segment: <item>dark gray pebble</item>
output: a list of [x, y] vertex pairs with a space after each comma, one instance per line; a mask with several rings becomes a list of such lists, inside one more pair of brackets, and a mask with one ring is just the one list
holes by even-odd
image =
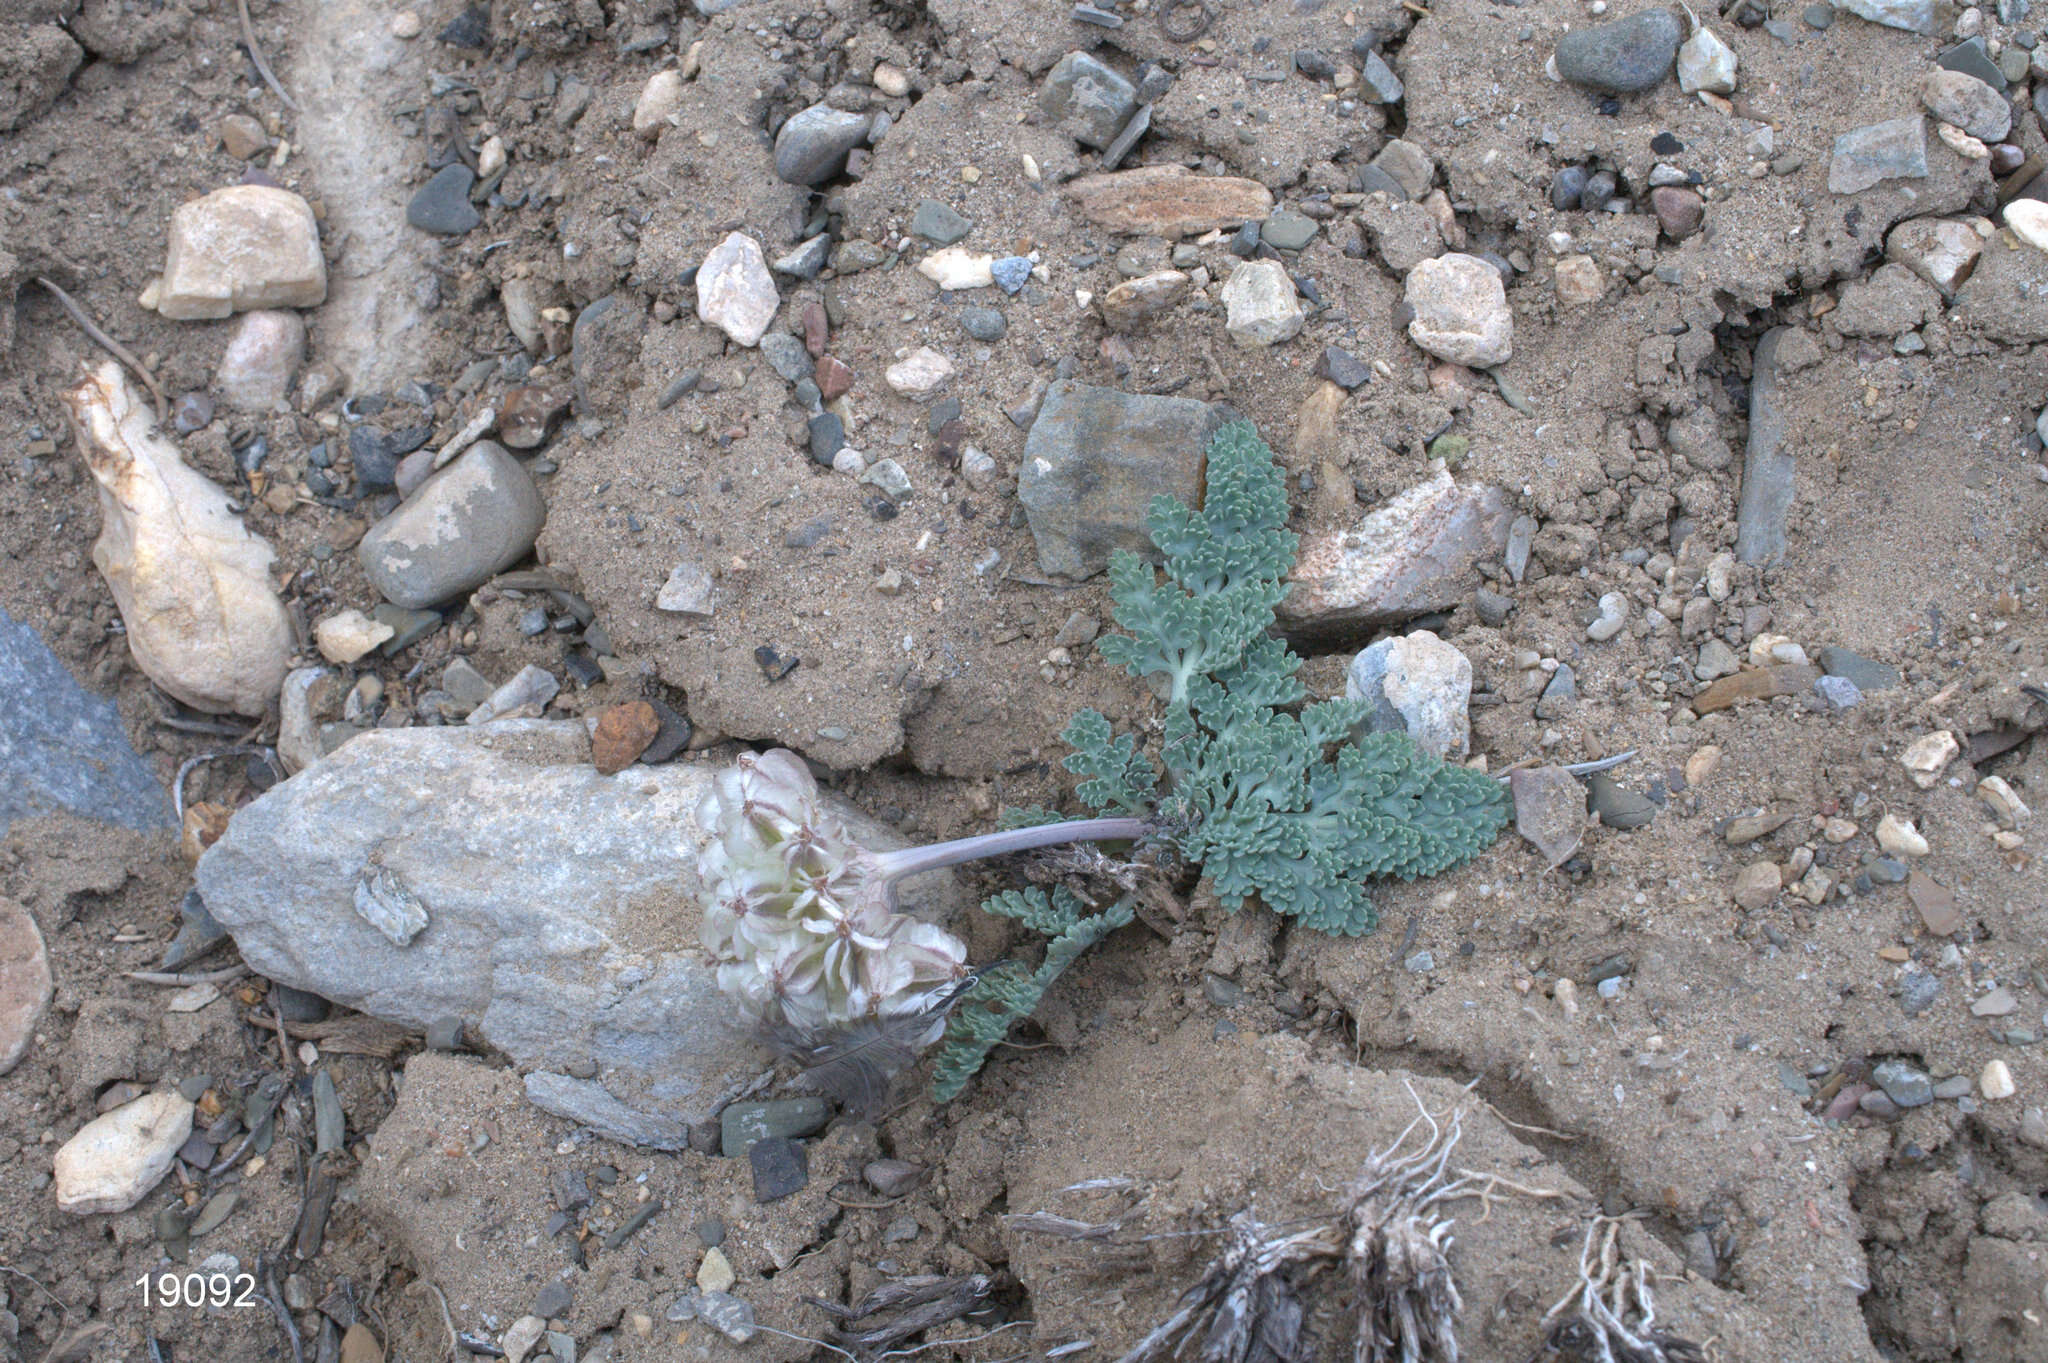
[[558, 1279], [552, 1279], [541, 1288], [534, 1301], [534, 1314], [545, 1319], [554, 1319], [566, 1316], [571, 1307], [573, 1299], [571, 1290], [567, 1284]]
[[482, 218], [468, 197], [475, 182], [475, 175], [467, 166], [457, 163], [442, 168], [411, 197], [406, 212], [408, 223], [418, 230], [441, 235], [463, 235], [480, 224]]
[[808, 444], [811, 457], [823, 466], [830, 467], [834, 456], [846, 445], [843, 422], [840, 417], [830, 412], [824, 412], [808, 420]]
[[996, 309], [983, 307], [968, 307], [960, 313], [960, 323], [964, 331], [975, 340], [990, 343], [1000, 340], [1006, 334], [1007, 324], [1003, 314]]
[[763, 1204], [774, 1202], [802, 1190], [808, 1183], [807, 1153], [801, 1143], [782, 1137], [772, 1137], [752, 1143], [747, 1152], [752, 1172], [756, 1202]]
[[1674, 12], [1659, 8], [1571, 32], [1559, 41], [1555, 55], [1558, 73], [1566, 80], [1588, 88], [1614, 94], [1639, 92], [1655, 86], [1672, 70], [1685, 27]]
[[1559, 211], [1571, 211], [1578, 208], [1588, 180], [1588, 173], [1582, 166], [1566, 166], [1555, 173], [1549, 188], [1549, 197], [1553, 207]]

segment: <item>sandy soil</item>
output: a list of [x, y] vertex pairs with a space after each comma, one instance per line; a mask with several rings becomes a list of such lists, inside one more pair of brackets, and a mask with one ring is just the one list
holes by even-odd
[[[156, 963], [191, 875], [177, 844], [54, 819], [14, 827], [0, 846], [0, 891], [36, 916], [59, 982], [37, 1045], [0, 1087], [0, 1291], [29, 1361], [97, 1322], [64, 1358], [288, 1358], [271, 1310], [144, 1310], [135, 1281], [161, 1264], [151, 1218], [176, 1187], [119, 1216], [71, 1218], [52, 1206], [51, 1156], [113, 1086], [207, 1077], [223, 1096], [285, 1072], [284, 1140], [241, 1172], [241, 1203], [191, 1254], [273, 1264], [319, 1302], [343, 1284], [392, 1360], [444, 1357], [450, 1330], [494, 1340], [560, 1277], [584, 1358], [808, 1358], [812, 1346], [766, 1335], [742, 1351], [663, 1313], [702, 1265], [708, 1218], [762, 1323], [815, 1337], [831, 1322], [803, 1296], [850, 1303], [895, 1273], [988, 1274], [993, 1310], [934, 1332], [959, 1357], [996, 1360], [1088, 1338], [1103, 1359], [1129, 1348], [1199, 1271], [1201, 1240], [1101, 1250], [1031, 1237], [1004, 1218], [1032, 1210], [1099, 1220], [1136, 1208], [1133, 1233], [1308, 1215], [1414, 1115], [1406, 1077], [1434, 1111], [1467, 1104], [1472, 1164], [1566, 1196], [1457, 1208], [1466, 1357], [1520, 1362], [1572, 1280], [1585, 1213], [1630, 1214], [1630, 1244], [1665, 1277], [1668, 1322], [1733, 1359], [2048, 1360], [2043, 1266], [2048, 902], [2030, 844], [1997, 846], [1965, 765], [1920, 791], [1897, 762], [1914, 737], [2043, 724], [2042, 537], [2048, 498], [2034, 429], [2048, 358], [1946, 316], [1921, 328], [1921, 354], [1841, 333], [1829, 316], [1900, 217], [1992, 210], [1989, 175], [1930, 137], [1928, 178], [1843, 200], [1825, 189], [1833, 137], [1913, 106], [1936, 42], [1841, 15], [1823, 32], [1777, 5], [1787, 37], [1707, 14], [1743, 62], [1732, 114], [1661, 87], [1609, 111], [1541, 69], [1580, 4], [1221, 4], [1199, 45], [1173, 43], [1150, 16], [1104, 31], [1042, 5], [758, 0], [707, 19], [665, 0], [548, 0], [490, 5], [487, 49], [437, 43], [457, 5], [420, 5], [421, 36], [393, 36], [394, 3], [252, 4], [256, 37], [302, 110], [264, 90], [225, 0], [10, 0], [9, 19], [73, 34], [84, 54], [0, 47], [16, 127], [0, 137], [0, 286], [19, 293], [0, 370], [0, 607], [36, 626], [86, 687], [114, 696], [136, 746], [163, 775], [241, 735], [198, 731], [135, 670], [89, 548], [99, 516], [56, 396], [94, 350], [29, 276], [54, 277], [179, 394], [208, 388], [231, 324], [169, 322], [139, 308], [176, 204], [245, 175], [218, 141], [223, 118], [252, 113], [292, 149], [263, 172], [316, 203], [335, 280], [310, 352], [354, 402], [426, 382], [442, 437], [468, 415], [450, 390], [474, 361], [515, 356], [499, 291], [526, 278], [571, 312], [616, 295], [632, 319], [579, 383], [556, 322], [530, 381], [579, 386], [577, 409], [537, 458], [550, 513], [537, 558], [593, 606], [619, 661], [555, 702], [568, 715], [647, 695], [690, 716], [702, 761], [768, 742], [803, 750], [854, 800], [922, 838], [985, 830], [1003, 805], [1073, 803], [1057, 732], [1085, 704], [1141, 725], [1155, 702], [1084, 647], [1054, 651], [1075, 612], [1108, 622], [1104, 585], [1046, 582], [1014, 493], [1023, 434], [1005, 414], [1053, 377], [1226, 401], [1257, 423], [1288, 468], [1299, 530], [1339, 525], [1423, 477], [1426, 445], [1449, 426], [1472, 441], [1457, 477], [1491, 483], [1548, 526], [1532, 570], [1498, 628], [1464, 605], [1433, 624], [1475, 662], [1474, 748], [1493, 764], [1638, 751], [1620, 779], [1663, 803], [1640, 831], [1597, 830], [1554, 872], [1513, 836], [1458, 873], [1384, 892], [1377, 935], [1338, 942], [1194, 901], [1171, 938], [1133, 926], [1082, 963], [965, 1098], [831, 1129], [801, 1198], [757, 1208], [742, 1161], [611, 1148], [525, 1106], [509, 1071], [400, 1040], [318, 1042], [350, 1115], [325, 1242], [296, 1242], [312, 1166], [309, 1072], [249, 1017], [260, 981], [193, 1015], [122, 974]], [[1255, 177], [1326, 223], [1292, 267], [1328, 304], [1295, 343], [1239, 350], [1211, 305], [1122, 337], [1073, 301], [1116, 282], [1119, 253], [1165, 253], [1079, 220], [1059, 184], [1095, 162], [1036, 112], [1041, 76], [1062, 52], [1091, 45], [1126, 72], [1157, 60], [1179, 75], [1136, 159]], [[1003, 304], [1009, 333], [987, 345], [907, 262], [785, 287], [781, 328], [818, 302], [856, 379], [851, 443], [908, 469], [917, 495], [883, 520], [868, 489], [809, 460], [801, 412], [763, 358], [699, 324], [684, 273], [734, 227], [785, 251], [822, 207], [842, 238], [897, 248], [925, 197], [975, 221], [977, 246], [1039, 252], [1051, 281]], [[1842, 714], [1794, 696], [1694, 718], [1685, 705], [1699, 642], [1643, 624], [1662, 596], [1684, 602], [1733, 535], [1753, 345], [1770, 326], [1800, 327], [1815, 343], [1784, 411], [1799, 478], [1785, 564], [1736, 570], [1709, 619], [1741, 653], [1764, 630], [1897, 665], [1906, 681]], [[1401, 283], [1361, 240], [1351, 176], [1396, 134], [1433, 156], [1467, 247], [1515, 260], [1515, 409], [1474, 375], [1434, 373], [1397, 324]], [[181, 442], [190, 460], [244, 497], [301, 620], [376, 601], [350, 551], [379, 508], [304, 495], [310, 450], [345, 424], [334, 394], [281, 415], [219, 417]], [[1852, 878], [1884, 810], [1914, 818], [1966, 926], [1933, 937], [1903, 886], [1745, 911], [1729, 895], [1743, 866], [1801, 858]], [[1557, 213], [1546, 190], [1558, 166], [1598, 161], [1642, 185], [1663, 134], [1714, 189], [1707, 234], [1674, 245], [1646, 214]], [[565, 661], [562, 640], [519, 632], [517, 597], [487, 586], [443, 629], [375, 670], [401, 709], [458, 653], [494, 679]], [[429, 238], [404, 224], [440, 112], [509, 150], [505, 197], [467, 237]], [[826, 97], [893, 117], [863, 174], [812, 197], [773, 178], [767, 125]], [[1894, 1057], [1946, 1079], [2006, 1061], [2018, 1095], [1822, 1123], [1826, 1101]], [[1001, 473], [977, 488], [948, 465], [927, 414], [881, 382], [897, 351], [927, 343], [954, 357], [966, 437]], [[1329, 88], [1288, 69], [1297, 48], [1343, 55], [1369, 26], [1409, 87], [1403, 107], [1337, 116]], [[581, 1267], [549, 1223], [557, 1172], [608, 1167]], [[652, 607], [679, 556], [716, 566], [719, 614], [693, 625]], [[650, 73], [691, 65], [678, 126], [642, 140], [629, 115]], [[1311, 367], [1329, 343], [1385, 369], [1329, 416]], [[1552, 282], [1560, 229], [1608, 275], [1600, 301], [1566, 307]], [[2025, 741], [1975, 767], [2042, 803], [2048, 758]], [[1575, 668], [1580, 700], [1538, 720], [1526, 651]], [[1735, 459], [1687, 462], [1663, 428], [1704, 407]], [[199, 767], [186, 794], [232, 806], [257, 793], [241, 760]], [[1336, 1284], [1312, 1286], [1315, 1357], [1349, 1355]], [[892, 1200], [857, 1181], [877, 1156], [929, 1165], [928, 1181]], [[1361, 636], [1318, 639], [1306, 675], [1328, 694]], [[1595, 645], [1584, 626], [1607, 591], [1631, 598], [1633, 628]], [[1668, 582], [1648, 576], [1681, 509], [1697, 525]], [[260, 488], [236, 471], [232, 449], [260, 432], [272, 448]], [[1759, 842], [1730, 846], [1727, 821], [1762, 810], [1788, 816]], [[1909, 970], [1941, 980], [1935, 1004], [1909, 1017], [1898, 1000]], [[2020, 999], [2011, 1017], [1975, 1018], [1968, 1005], [1995, 982]], [[601, 1238], [650, 1197], [665, 1211], [617, 1248]], [[883, 60], [909, 73], [902, 97], [866, 83]], [[762, 644], [801, 663], [777, 681], [754, 662]], [[712, 381], [666, 407], [663, 390], [691, 368]], [[2025, 97], [2013, 143], [2043, 147]], [[1092, 1198], [1060, 1191], [1087, 1179], [1131, 1180]], [[1196, 248], [1219, 277], [1235, 259], [1214, 240]], [[312, 1357], [321, 1313], [295, 1311]]]

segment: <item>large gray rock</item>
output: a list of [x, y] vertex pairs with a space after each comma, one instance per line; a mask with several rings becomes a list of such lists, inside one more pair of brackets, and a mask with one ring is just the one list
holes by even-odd
[[1831, 193], [1844, 195], [1858, 193], [1888, 179], [1927, 178], [1925, 119], [1917, 115], [1858, 127], [1839, 136], [1835, 142], [1829, 170], [1828, 187]]
[[[458, 1015], [526, 1072], [534, 1101], [625, 1140], [667, 1145], [709, 1112], [728, 1084], [759, 1072], [767, 1058], [703, 961], [696, 852], [705, 837], [695, 813], [717, 767], [682, 762], [601, 777], [592, 766], [585, 728], [579, 723], [510, 720], [482, 728], [446, 727], [370, 731], [241, 809], [196, 870], [207, 907], [235, 937], [246, 961], [267, 977], [413, 1028]], [[425, 911], [427, 925], [400, 948], [357, 909], [358, 887], [374, 880], [378, 896], [407, 895]], [[937, 922], [954, 917], [968, 902], [950, 876], [929, 875], [907, 883], [905, 907]], [[834, 805], [856, 836], [880, 849], [903, 842], [850, 806]]]
[[156, 776], [132, 748], [113, 702], [85, 691], [33, 629], [0, 609], [0, 833], [16, 821], [61, 810], [140, 831], [172, 825], [170, 801]]
[[1291, 589], [1277, 609], [1282, 624], [1312, 633], [1323, 629], [1392, 625], [1432, 611], [1447, 609], [1469, 598], [1477, 583], [1476, 565], [1481, 558], [1499, 557], [1506, 548], [1510, 518], [1500, 490], [1484, 485], [1459, 485], [1440, 467], [1431, 480], [1401, 493], [1348, 529], [1304, 536], [1297, 561], [1288, 578]]
[[774, 163], [777, 176], [789, 184], [815, 185], [835, 177], [845, 169], [847, 154], [867, 140], [871, 120], [865, 115], [838, 110], [820, 103], [792, 115], [779, 129], [774, 146]]
[[1784, 378], [1777, 361], [1778, 347], [1788, 328], [1771, 329], [1758, 343], [1753, 354], [1749, 435], [1738, 515], [1737, 558], [1744, 563], [1769, 564], [1782, 560], [1786, 549], [1786, 525], [1795, 488], [1796, 460], [1785, 444], [1786, 426], [1779, 390]]
[[1056, 125], [1089, 147], [1107, 147], [1136, 108], [1136, 87], [1128, 79], [1089, 53], [1076, 51], [1067, 53], [1048, 74], [1038, 96], [1040, 108]]
[[1677, 16], [1667, 9], [1656, 8], [1568, 33], [1558, 43], [1554, 57], [1558, 73], [1567, 81], [1600, 91], [1618, 94], [1642, 91], [1657, 85], [1671, 70], [1686, 30]]
[[472, 589], [527, 555], [546, 520], [546, 506], [526, 469], [499, 444], [481, 440], [365, 534], [357, 551], [369, 582], [388, 602], [409, 609], [423, 609]]
[[1130, 394], [1062, 380], [1050, 386], [1026, 441], [1018, 489], [1045, 574], [1079, 580], [1104, 570], [1114, 549], [1124, 548], [1156, 557], [1144, 521], [1153, 497], [1167, 494], [1192, 507], [1199, 504], [1207, 445], [1212, 435], [1228, 418], [1223, 409], [1191, 399]]

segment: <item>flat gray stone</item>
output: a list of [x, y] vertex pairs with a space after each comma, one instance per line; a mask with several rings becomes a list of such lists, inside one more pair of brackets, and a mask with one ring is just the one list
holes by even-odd
[[1786, 424], [1779, 397], [1783, 375], [1776, 361], [1777, 349], [1788, 328], [1779, 327], [1768, 332], [1758, 343], [1753, 356], [1749, 434], [1739, 508], [1736, 553], [1740, 562], [1766, 564], [1780, 561], [1786, 552], [1786, 526], [1795, 488], [1796, 460], [1785, 444]]
[[112, 700], [85, 691], [32, 627], [0, 611], [0, 833], [19, 820], [64, 811], [130, 829], [147, 830], [172, 826], [170, 802], [155, 774], [133, 749]]
[[1124, 548], [1158, 561], [1144, 520], [1153, 496], [1170, 495], [1191, 506], [1198, 505], [1208, 440], [1227, 418], [1221, 409], [1197, 400], [1132, 394], [1060, 380], [1050, 386], [1026, 440], [1018, 489], [1045, 574], [1079, 580], [1104, 570], [1113, 549]]
[[[526, 1075], [535, 1102], [621, 1139], [680, 1149], [691, 1121], [706, 1121], [726, 1084], [759, 1072], [765, 1060], [697, 945], [699, 806], [718, 768], [697, 762], [635, 767], [612, 778], [596, 773], [582, 723], [507, 719], [491, 725], [372, 730], [245, 806], [196, 869], [201, 892], [252, 968], [279, 982], [420, 1030], [445, 1017], [470, 1018], [479, 1040], [504, 1052]], [[426, 907], [429, 923], [406, 947], [397, 946], [358, 915], [353, 896], [374, 859]], [[905, 899], [922, 918], [949, 921], [969, 903], [951, 876], [933, 875], [908, 882]], [[832, 804], [855, 837], [879, 851], [902, 846], [902, 840], [849, 805]], [[594, 1065], [597, 1079], [569, 1079]]]
[[1068, 52], [1049, 72], [1040, 90], [1039, 107], [1056, 125], [1086, 145], [1100, 149], [1111, 144], [1138, 104], [1136, 88], [1129, 80], [1098, 59], [1085, 52]]
[[1367, 52], [1361, 74], [1361, 96], [1367, 103], [1390, 104], [1401, 102], [1406, 92], [1403, 83], [1378, 52]]
[[870, 129], [870, 117], [834, 109], [823, 103], [802, 110], [785, 121], [775, 139], [774, 165], [778, 177], [790, 184], [815, 185], [835, 177], [844, 170], [848, 153], [865, 143]]
[[1558, 72], [1566, 81], [1600, 91], [1617, 94], [1639, 92], [1657, 85], [1673, 68], [1678, 48], [1686, 33], [1678, 15], [1660, 7], [1567, 33], [1557, 44], [1555, 58]]
[[445, 469], [433, 476], [412, 496], [365, 534], [358, 548], [359, 559], [372, 586], [390, 602], [408, 609], [422, 609], [468, 591], [527, 555], [546, 519], [546, 509], [530, 475], [500, 444], [481, 440]]
[[1817, 659], [1826, 675], [1848, 679], [1860, 692], [1865, 693], [1895, 689], [1900, 685], [1901, 678], [1897, 668], [1864, 657], [1846, 648], [1830, 645], [1818, 649]]
[[462, 235], [479, 225], [482, 217], [470, 202], [469, 195], [475, 184], [475, 174], [466, 165], [455, 163], [442, 168], [411, 197], [406, 212], [408, 223], [418, 230], [441, 235]]
[[1317, 222], [1291, 209], [1283, 209], [1273, 214], [1262, 223], [1260, 229], [1261, 240], [1278, 250], [1300, 250], [1313, 239], [1318, 229]]
[[804, 1097], [794, 1099], [730, 1104], [720, 1115], [721, 1153], [728, 1158], [742, 1158], [754, 1142], [775, 1137], [794, 1139], [812, 1135], [823, 1128], [830, 1116], [830, 1109], [822, 1097]]
[[912, 216], [911, 233], [942, 247], [958, 243], [972, 232], [974, 224], [949, 206], [937, 200], [925, 199], [920, 202]]
[[1835, 194], [1854, 194], [1889, 179], [1927, 177], [1925, 120], [1917, 115], [1858, 127], [1836, 138], [1829, 170], [1828, 189]]
[[1980, 36], [1959, 43], [1941, 52], [1936, 59], [1936, 66], [1942, 70], [1971, 76], [1991, 87], [1994, 92], [2002, 92], [2007, 88], [2008, 80], [1997, 61], [1990, 56], [1984, 39]]
[[1840, 0], [1837, 8], [1845, 9], [1867, 21], [1919, 34], [1933, 34], [1936, 22], [1934, 0]]

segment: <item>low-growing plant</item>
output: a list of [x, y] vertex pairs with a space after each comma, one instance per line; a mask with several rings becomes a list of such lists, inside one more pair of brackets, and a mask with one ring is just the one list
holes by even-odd
[[1098, 654], [1151, 682], [1162, 698], [1156, 757], [1094, 710], [1081, 711], [1063, 731], [1079, 798], [1104, 817], [1041, 822], [941, 844], [879, 855], [858, 846], [821, 814], [802, 760], [781, 751], [743, 760], [738, 775], [721, 778], [702, 820], [721, 834], [705, 851], [702, 870], [715, 898], [704, 928], [724, 986], [766, 1019], [814, 1031], [895, 1019], [889, 1038], [857, 1041], [858, 1052], [901, 1049], [907, 1025], [928, 1045], [949, 1009], [953, 1020], [938, 1062], [940, 1097], [956, 1094], [1007, 1030], [1081, 951], [1131, 917], [1128, 899], [1092, 916], [1069, 890], [1012, 892], [988, 900], [988, 911], [1015, 918], [1052, 939], [1036, 971], [1005, 963], [968, 980], [964, 946], [948, 932], [897, 912], [893, 886], [906, 875], [968, 861], [1073, 842], [1132, 842], [1143, 857], [1170, 852], [1207, 876], [1226, 909], [1256, 900], [1321, 932], [1355, 936], [1377, 925], [1367, 886], [1374, 877], [1421, 878], [1461, 865], [1493, 842], [1507, 820], [1507, 794], [1487, 774], [1439, 761], [1400, 733], [1354, 734], [1370, 712], [1364, 701], [1330, 700], [1305, 704], [1298, 659], [1271, 631], [1299, 542], [1287, 529], [1283, 476], [1250, 422], [1223, 426], [1209, 445], [1203, 508], [1156, 497], [1147, 522], [1163, 568], [1123, 550], [1108, 565], [1115, 619], [1125, 632], [1098, 640]]

